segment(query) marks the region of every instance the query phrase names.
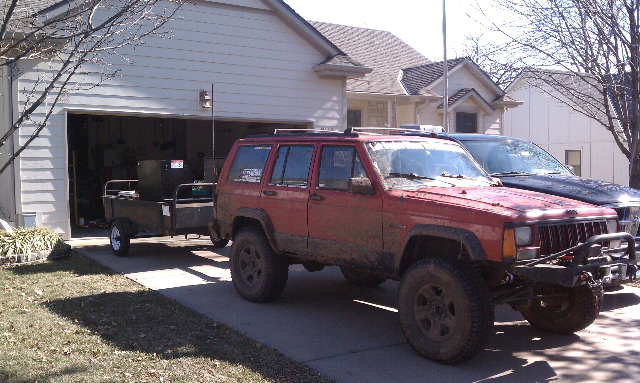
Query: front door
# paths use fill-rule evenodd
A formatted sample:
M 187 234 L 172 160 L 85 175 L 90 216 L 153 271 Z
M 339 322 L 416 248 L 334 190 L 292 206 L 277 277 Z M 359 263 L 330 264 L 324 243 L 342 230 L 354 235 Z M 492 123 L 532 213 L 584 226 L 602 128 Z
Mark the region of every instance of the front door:
M 381 267 L 380 256 L 382 249 L 382 199 L 378 193 L 371 195 L 359 195 L 348 192 L 349 179 L 367 177 L 355 145 L 344 145 L 324 144 L 320 149 L 320 161 L 309 196 L 309 254 L 328 259 L 338 264 L 367 264 L 373 267 Z

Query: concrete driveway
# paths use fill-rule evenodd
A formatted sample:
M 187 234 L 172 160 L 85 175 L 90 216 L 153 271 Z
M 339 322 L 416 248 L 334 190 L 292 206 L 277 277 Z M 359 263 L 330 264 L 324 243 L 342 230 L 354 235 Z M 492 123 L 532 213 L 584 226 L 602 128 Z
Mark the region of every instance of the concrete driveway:
M 215 320 L 231 326 L 259 342 L 275 349 L 340 382 L 514 382 L 523 383 L 553 381 L 568 382 L 637 382 L 640 376 L 640 289 L 626 287 L 620 291 L 606 294 L 602 313 L 592 326 L 574 335 L 562 336 L 544 333 L 533 328 L 517 313 L 505 306 L 497 306 L 494 332 L 485 351 L 472 360 L 455 366 L 443 366 L 419 357 L 405 340 L 398 320 L 395 299 L 398 282 L 388 281 L 374 289 L 354 287 L 346 282 L 337 268 L 333 267 L 311 274 L 298 265 L 290 267 L 289 281 L 282 296 L 274 303 L 256 304 L 245 301 L 235 292 L 230 276 L 227 257 L 230 247 L 217 250 L 212 248 L 208 239 L 158 238 L 132 240 L 130 257 L 119 258 L 112 255 L 106 237 L 73 239 L 70 243 L 75 250 L 130 278 Z

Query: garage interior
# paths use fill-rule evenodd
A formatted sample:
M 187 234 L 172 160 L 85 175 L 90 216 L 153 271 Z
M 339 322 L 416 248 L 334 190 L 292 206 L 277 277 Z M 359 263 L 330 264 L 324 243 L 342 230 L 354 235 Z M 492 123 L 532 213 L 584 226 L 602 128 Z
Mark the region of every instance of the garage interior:
M 214 124 L 211 119 L 179 118 L 121 115 L 83 114 L 69 113 L 67 124 L 69 171 L 69 196 L 72 227 L 78 227 L 83 220 L 85 226 L 99 225 L 104 219 L 104 211 L 101 200 L 105 183 L 110 180 L 137 180 L 137 161 L 150 160 L 183 160 L 185 172 L 190 172 L 194 182 L 214 182 L 213 178 L 205 180 L 205 164 L 211 170 L 213 162 L 219 172 L 235 140 L 251 135 L 271 133 L 275 129 L 304 129 L 312 127 L 305 123 L 291 123 L 256 121 L 236 121 L 216 119 Z M 212 126 L 215 126 L 215 161 L 213 157 L 213 137 Z M 212 178 L 209 170 L 206 178 Z

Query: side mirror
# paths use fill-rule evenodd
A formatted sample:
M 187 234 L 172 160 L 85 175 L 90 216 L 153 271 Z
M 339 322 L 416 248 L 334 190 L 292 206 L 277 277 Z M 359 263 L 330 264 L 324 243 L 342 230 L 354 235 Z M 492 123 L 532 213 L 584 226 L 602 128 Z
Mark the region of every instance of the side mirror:
M 353 194 L 362 195 L 370 195 L 375 194 L 375 189 L 372 184 L 369 178 L 363 177 L 358 178 L 350 178 L 348 185 L 348 192 Z

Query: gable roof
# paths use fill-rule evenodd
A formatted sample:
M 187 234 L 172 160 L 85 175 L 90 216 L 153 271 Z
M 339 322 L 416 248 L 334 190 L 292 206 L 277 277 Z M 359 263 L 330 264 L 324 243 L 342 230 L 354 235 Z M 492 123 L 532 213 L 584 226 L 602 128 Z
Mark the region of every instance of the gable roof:
M 454 108 L 468 98 L 474 101 L 474 103 L 480 107 L 487 114 L 492 114 L 495 110 L 487 100 L 486 100 L 478 93 L 476 89 L 472 88 L 463 88 L 456 92 L 453 96 L 449 97 L 448 102 L 448 107 Z M 444 108 L 444 103 L 442 103 L 436 108 Z
M 426 94 L 428 87 L 438 80 L 443 77 L 444 61 L 432 63 L 430 64 L 407 68 L 402 70 L 400 77 L 400 82 L 406 90 L 407 94 L 412 95 Z M 466 60 L 465 58 L 458 58 L 456 59 L 447 60 L 447 70 L 450 71 L 457 65 Z
M 361 79 L 347 80 L 347 92 L 399 95 L 406 95 L 405 90 L 397 79 L 402 68 L 417 66 L 432 63 L 430 60 L 390 32 L 379 30 L 313 21 L 308 22 L 347 55 L 373 70 Z

